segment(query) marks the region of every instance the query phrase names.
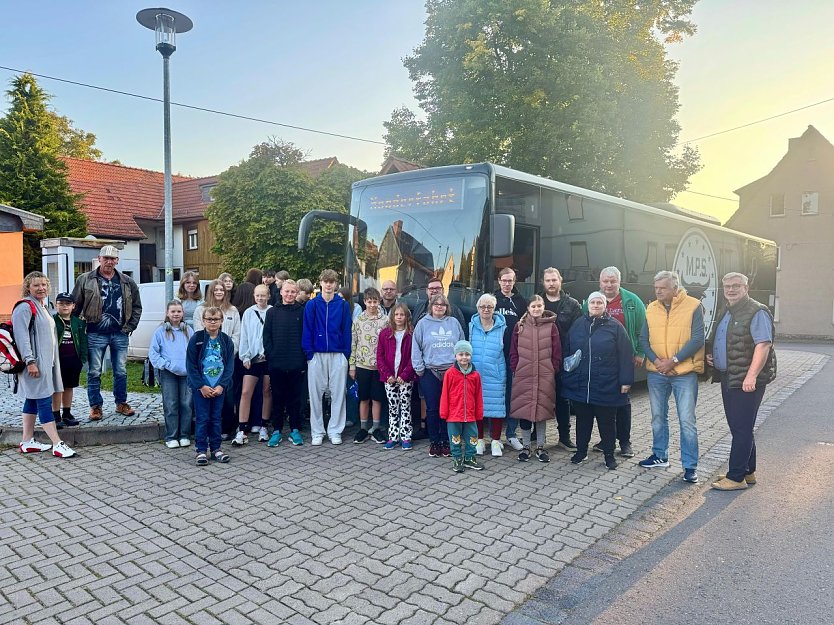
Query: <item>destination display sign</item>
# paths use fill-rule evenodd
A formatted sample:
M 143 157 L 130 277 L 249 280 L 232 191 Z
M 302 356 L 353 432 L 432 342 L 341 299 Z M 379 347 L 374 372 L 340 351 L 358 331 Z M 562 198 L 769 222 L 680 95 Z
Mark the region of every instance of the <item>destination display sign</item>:
M 368 189 L 369 195 L 365 204 L 366 208 L 373 211 L 380 210 L 409 211 L 417 209 L 424 210 L 433 210 L 456 211 L 463 210 L 464 204 L 464 178 L 449 178 L 410 182 L 388 186 L 372 187 Z

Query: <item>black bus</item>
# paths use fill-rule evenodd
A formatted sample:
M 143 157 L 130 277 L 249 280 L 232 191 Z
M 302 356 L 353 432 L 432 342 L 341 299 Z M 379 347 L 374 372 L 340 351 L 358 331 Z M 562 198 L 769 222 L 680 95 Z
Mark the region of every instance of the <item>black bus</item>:
M 668 205 L 649 206 L 487 163 L 421 169 L 371 178 L 353 184 L 350 216 L 315 210 L 304 217 L 299 228 L 299 247 L 303 249 L 314 220 L 320 218 L 347 223 L 345 277 L 355 294 L 391 278 L 412 310 L 430 278 L 438 275 L 451 302 L 461 307 L 467 319 L 475 312 L 475 303 L 482 292 L 497 290 L 497 271 L 511 266 L 517 274 L 517 288 L 524 297 L 542 291 L 542 270 L 555 266 L 563 276 L 563 289 L 580 301 L 597 288 L 600 269 L 617 266 L 622 274 L 621 285 L 648 302 L 654 299 L 653 276 L 660 270 L 676 270 L 689 294 L 702 299 L 708 332 L 722 305 L 721 276 L 734 270 L 749 276 L 751 297 L 774 307 L 777 249 L 774 242 L 722 227 L 717 220 Z

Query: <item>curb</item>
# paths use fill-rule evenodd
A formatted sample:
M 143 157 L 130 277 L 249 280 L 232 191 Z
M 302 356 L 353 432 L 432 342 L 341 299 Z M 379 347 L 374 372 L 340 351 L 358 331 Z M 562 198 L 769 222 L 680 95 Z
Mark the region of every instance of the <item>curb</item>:
M 61 439 L 71 447 L 84 446 L 150 442 L 163 440 L 164 436 L 164 425 L 157 423 L 146 423 L 141 424 L 122 426 L 68 427 L 60 430 Z M 20 443 L 22 435 L 22 428 L 18 427 L 2 426 L 0 430 L 0 444 L 16 446 Z M 36 439 L 46 442 L 49 442 L 41 429 L 35 428 Z

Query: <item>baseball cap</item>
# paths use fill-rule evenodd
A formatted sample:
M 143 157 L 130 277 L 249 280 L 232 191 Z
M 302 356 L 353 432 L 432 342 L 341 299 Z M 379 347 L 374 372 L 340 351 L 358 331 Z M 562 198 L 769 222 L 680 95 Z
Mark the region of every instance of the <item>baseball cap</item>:
M 119 252 L 118 248 L 112 245 L 105 245 L 100 249 L 99 256 L 104 257 L 108 257 L 119 258 Z
M 67 302 L 74 303 L 74 299 L 71 293 L 63 292 L 56 295 L 55 302 Z

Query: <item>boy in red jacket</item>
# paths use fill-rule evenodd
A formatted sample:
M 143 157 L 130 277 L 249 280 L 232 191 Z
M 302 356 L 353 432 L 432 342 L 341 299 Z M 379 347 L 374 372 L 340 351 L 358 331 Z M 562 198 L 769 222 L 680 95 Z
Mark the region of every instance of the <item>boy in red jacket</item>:
M 477 439 L 477 422 L 483 420 L 483 403 L 481 377 L 471 364 L 472 346 L 468 341 L 460 340 L 454 346 L 456 365 L 448 369 L 444 376 L 440 405 L 440 417 L 447 422 L 447 427 L 453 461 L 453 470 L 461 474 L 467 468 L 481 471 L 484 467 L 475 458 Z

